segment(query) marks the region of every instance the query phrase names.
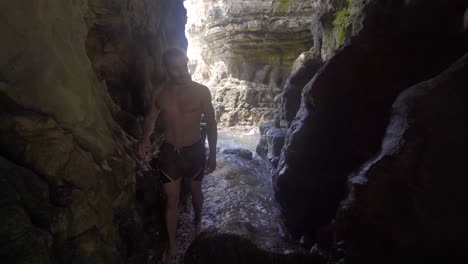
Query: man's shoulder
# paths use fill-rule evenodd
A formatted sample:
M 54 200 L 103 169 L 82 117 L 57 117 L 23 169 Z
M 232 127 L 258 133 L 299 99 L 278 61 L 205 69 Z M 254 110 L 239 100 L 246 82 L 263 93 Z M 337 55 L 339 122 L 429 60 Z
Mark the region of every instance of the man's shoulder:
M 207 86 L 204 85 L 194 81 L 192 81 L 194 87 L 198 89 L 209 90 Z
M 205 95 L 205 96 L 209 94 L 211 95 L 211 93 L 208 87 L 204 85 L 197 82 L 194 82 L 193 80 L 193 87 L 199 92 L 201 93 L 199 94 Z

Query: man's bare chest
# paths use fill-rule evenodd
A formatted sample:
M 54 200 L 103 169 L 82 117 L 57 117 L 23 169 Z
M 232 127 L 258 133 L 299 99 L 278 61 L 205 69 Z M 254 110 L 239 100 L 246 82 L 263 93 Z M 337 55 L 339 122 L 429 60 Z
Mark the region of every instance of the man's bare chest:
M 160 109 L 162 114 L 172 116 L 181 116 L 189 114 L 201 114 L 202 104 L 200 98 L 194 92 L 190 91 L 183 91 L 179 93 L 172 93 L 168 92 L 161 97 L 160 104 Z

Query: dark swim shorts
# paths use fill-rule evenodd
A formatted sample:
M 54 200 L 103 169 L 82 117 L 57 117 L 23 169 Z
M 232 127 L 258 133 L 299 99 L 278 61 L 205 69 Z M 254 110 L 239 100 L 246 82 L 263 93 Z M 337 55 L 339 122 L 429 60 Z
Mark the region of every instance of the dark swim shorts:
M 195 181 L 201 181 L 204 175 L 206 158 L 204 139 L 203 137 L 198 141 L 190 146 L 178 147 L 165 142 L 161 145 L 159 154 L 158 163 L 161 174 L 161 181 L 163 184 L 172 182 L 182 177 L 188 177 Z

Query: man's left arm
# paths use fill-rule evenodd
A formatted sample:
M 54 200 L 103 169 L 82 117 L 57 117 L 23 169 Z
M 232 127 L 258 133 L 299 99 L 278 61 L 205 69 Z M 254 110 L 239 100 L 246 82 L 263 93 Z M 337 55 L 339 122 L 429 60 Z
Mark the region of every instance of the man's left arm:
M 217 123 L 215 119 L 215 114 L 214 109 L 212 103 L 211 93 L 207 87 L 203 87 L 203 96 L 202 100 L 203 104 L 203 113 L 205 121 L 207 125 L 207 134 L 209 146 L 209 153 L 207 161 L 206 172 L 209 173 L 213 172 L 216 168 L 216 156 L 217 134 Z

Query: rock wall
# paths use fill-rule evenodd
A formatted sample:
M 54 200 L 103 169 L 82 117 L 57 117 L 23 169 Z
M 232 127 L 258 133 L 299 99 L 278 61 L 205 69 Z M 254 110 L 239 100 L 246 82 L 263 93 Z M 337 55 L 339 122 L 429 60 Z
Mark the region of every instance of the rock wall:
M 376 1 L 367 1 L 354 21 L 359 24 L 362 18 L 361 30 L 330 57 L 302 91 L 302 98 L 299 110 L 289 126 L 278 167 L 274 176 L 274 184 L 276 195 L 284 214 L 286 226 L 294 238 L 304 237 L 307 245 L 311 245 L 320 238 L 317 234 L 326 229 L 334 217 L 339 204 L 346 197 L 346 177 L 358 168 L 378 151 L 388 123 L 392 104 L 399 93 L 410 86 L 427 79 L 441 72 L 467 51 L 466 34 L 463 30 L 463 15 L 467 6 L 465 1 Z M 322 44 L 321 54 L 327 51 Z M 353 6 L 354 1 L 348 2 Z
M 468 94 L 466 88 L 468 84 L 468 53 L 447 70 L 435 77 L 414 86 L 401 93 L 393 104 L 392 114 L 379 153 L 367 162 L 349 179 L 350 193 L 338 212 L 338 231 L 340 238 L 345 240 L 346 255 L 351 259 L 366 255 L 371 256 L 386 264 L 391 258 L 386 261 L 378 257 L 384 254 L 388 257 L 415 256 L 465 256 L 468 249 L 468 245 L 464 240 L 468 233 L 467 225 L 468 215 L 465 210 L 461 210 L 468 201 L 464 191 L 467 182 L 465 165 L 467 161 L 465 151 L 468 146 L 467 133 L 467 109 L 465 105 Z
M 88 33 L 86 39 L 86 50 L 99 81 L 105 84 L 112 98 L 124 111 L 136 115 L 144 115 L 147 105 L 147 98 L 154 86 L 164 80 L 165 73 L 161 65 L 160 54 L 168 47 L 177 47 L 187 49 L 187 41 L 184 34 L 186 19 L 186 10 L 182 6 L 182 0 L 170 1 L 165 0 L 153 1 L 131 1 L 127 3 L 122 1 L 89 0 L 87 10 L 85 14 L 85 21 L 88 28 Z
M 218 1 L 206 0 L 202 1 L 189 0 L 185 1 L 188 11 L 187 36 L 191 44 L 188 50 L 188 54 L 191 60 L 191 71 L 195 80 L 204 84 L 211 88 L 213 92 L 219 90 L 230 90 L 217 92 L 215 97 L 228 93 L 237 87 L 239 80 L 246 85 L 240 85 L 236 92 L 248 97 L 251 89 L 255 94 L 260 89 L 272 99 L 268 104 L 273 104 L 273 98 L 280 93 L 283 84 L 290 73 L 293 63 L 301 53 L 309 50 L 313 43 L 310 27 L 315 1 L 284 0 L 262 1 Z M 259 106 L 245 105 L 238 103 L 233 110 L 225 110 L 218 112 L 222 124 L 234 125 L 232 116 L 240 116 L 238 124 L 245 124 L 254 125 L 263 119 L 269 120 L 272 115 L 272 106 L 268 112 L 269 119 L 261 117 L 266 110 Z M 261 116 L 258 118 L 249 116 L 243 119 L 240 114 L 234 112 L 255 112 L 254 116 Z M 225 100 L 215 98 L 215 102 Z
M 145 106 L 143 98 L 160 78 L 159 60 L 163 47 L 170 45 L 184 46 L 183 28 L 175 22 L 183 24 L 185 17 L 180 14 L 183 9 L 181 1 L 143 1 L 124 3 L 120 1 L 3 1 L 0 5 L 0 27 L 2 34 L 0 54 L 0 161 L 2 197 L 0 207 L 2 217 L 0 257 L 8 263 L 143 263 L 149 255 L 148 223 L 144 221 L 145 205 L 136 200 L 136 185 L 141 185 L 142 178 L 135 175 L 136 164 L 132 148 L 135 141 L 122 130 L 122 117 L 129 117 L 121 108 L 138 114 Z M 160 196 L 150 198 L 157 204 Z M 137 240 L 130 235 L 142 234 Z M 151 207 L 151 211 L 158 213 L 158 208 Z M 132 98 L 130 103 L 124 103 L 128 98 Z M 156 184 L 152 192 L 157 192 Z
M 265 129 L 261 130 L 261 139 L 258 146 L 259 154 L 262 155 L 262 149 L 281 149 L 282 146 L 277 145 L 273 148 L 270 147 L 272 141 L 268 139 L 267 134 L 270 128 L 274 131 L 283 131 L 288 129 L 300 107 L 303 89 L 316 73 L 327 59 L 348 39 L 359 32 L 362 27 L 362 23 L 364 16 L 363 8 L 368 3 L 364 1 L 323 0 L 314 1 L 314 9 L 311 15 L 311 22 L 310 26 L 314 41 L 309 51 L 303 53 L 294 61 L 292 69 L 292 74 L 286 79 L 281 92 L 277 97 L 277 105 L 273 115 L 274 122 L 266 125 Z M 265 154 L 273 161 L 272 165 L 276 168 L 280 153 L 278 151 Z M 282 138 L 274 141 L 284 143 L 286 133 L 280 133 L 273 132 L 278 136 Z

